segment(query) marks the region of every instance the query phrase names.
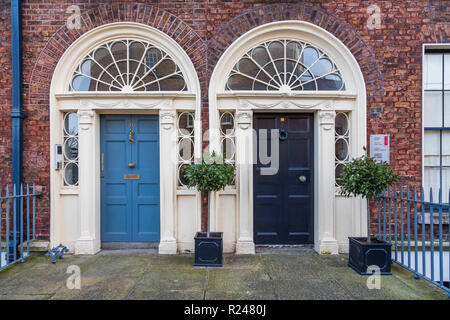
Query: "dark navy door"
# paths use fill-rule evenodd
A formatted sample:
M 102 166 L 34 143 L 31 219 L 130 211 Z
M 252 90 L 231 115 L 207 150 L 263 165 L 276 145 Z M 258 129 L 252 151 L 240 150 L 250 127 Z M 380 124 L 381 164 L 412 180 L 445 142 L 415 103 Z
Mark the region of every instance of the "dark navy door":
M 279 141 L 279 168 L 277 173 L 273 175 L 261 175 L 261 168 L 270 166 L 270 164 L 261 164 L 259 157 L 253 171 L 254 189 L 254 241 L 258 244 L 308 244 L 314 241 L 313 232 L 314 228 L 313 203 L 314 178 L 313 160 L 314 145 L 313 138 L 313 114 L 254 114 L 254 129 L 267 129 L 268 139 L 267 143 L 268 155 L 273 154 L 270 145 L 271 129 L 279 129 L 277 137 Z M 259 142 L 257 148 L 259 154 Z
M 160 241 L 160 219 L 159 156 L 159 126 L 158 115 L 101 115 L 101 157 L 100 161 L 101 181 L 101 235 L 102 241 L 137 242 Z

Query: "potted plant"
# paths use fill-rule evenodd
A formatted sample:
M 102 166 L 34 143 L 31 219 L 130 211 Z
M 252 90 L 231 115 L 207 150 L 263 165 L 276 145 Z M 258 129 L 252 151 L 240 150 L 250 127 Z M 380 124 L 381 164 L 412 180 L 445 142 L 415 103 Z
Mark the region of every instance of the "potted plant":
M 340 194 L 347 197 L 354 196 L 361 196 L 367 199 L 367 237 L 349 237 L 349 266 L 362 275 L 372 274 L 372 272 L 368 272 L 368 267 L 375 265 L 379 267 L 381 274 L 391 274 L 391 243 L 370 237 L 370 220 L 369 201 L 381 193 L 385 191 L 387 187 L 392 185 L 398 181 L 398 176 L 390 166 L 385 162 L 376 162 L 372 157 L 364 156 L 354 159 L 344 167 L 343 172 L 342 183 L 340 189 Z
M 188 166 L 184 167 L 184 176 L 187 181 L 188 188 L 194 187 L 199 191 L 208 191 L 208 219 L 206 232 L 197 232 L 195 238 L 195 255 L 194 266 L 222 266 L 223 245 L 222 232 L 210 232 L 210 207 L 211 193 L 224 189 L 228 185 L 233 184 L 235 177 L 235 166 L 231 164 L 226 163 L 224 156 L 219 156 L 214 152 L 210 155 L 205 153 L 202 159 L 198 159 Z

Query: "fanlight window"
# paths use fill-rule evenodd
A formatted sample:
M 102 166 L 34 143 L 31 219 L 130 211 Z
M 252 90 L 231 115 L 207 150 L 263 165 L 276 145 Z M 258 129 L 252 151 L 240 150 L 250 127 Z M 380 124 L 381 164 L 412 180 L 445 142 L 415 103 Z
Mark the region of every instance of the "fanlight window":
M 187 90 L 186 82 L 180 69 L 167 53 L 151 44 L 147 42 L 134 40 L 120 40 L 107 43 L 95 49 L 86 56 L 77 68 L 72 77 L 69 89 L 71 91 L 113 91 L 124 92 L 147 91 L 182 91 Z
M 288 92 L 291 91 L 308 91 L 329 90 L 338 91 L 345 90 L 345 86 L 340 72 L 334 63 L 325 53 L 309 44 L 298 41 L 284 40 L 278 40 L 263 43 L 249 51 L 241 58 L 233 68 L 228 78 L 226 86 L 226 90 L 264 90 Z

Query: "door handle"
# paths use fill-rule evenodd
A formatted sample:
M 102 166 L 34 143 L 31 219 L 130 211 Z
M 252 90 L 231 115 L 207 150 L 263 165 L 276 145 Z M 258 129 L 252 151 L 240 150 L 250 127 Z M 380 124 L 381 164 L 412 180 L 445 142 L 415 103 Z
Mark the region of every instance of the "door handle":
M 128 166 L 130 168 L 134 168 L 135 166 L 135 164 L 133 163 L 129 163 Z
M 101 156 L 101 171 L 104 171 L 104 154 L 102 151 Z
M 302 175 L 298 178 L 301 183 L 303 183 L 307 181 L 307 180 L 306 176 Z

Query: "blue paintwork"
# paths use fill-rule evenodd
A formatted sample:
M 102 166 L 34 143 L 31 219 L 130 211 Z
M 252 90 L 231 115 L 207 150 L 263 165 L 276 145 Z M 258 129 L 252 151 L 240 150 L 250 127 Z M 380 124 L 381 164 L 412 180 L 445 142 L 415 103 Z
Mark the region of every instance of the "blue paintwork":
M 148 115 L 103 115 L 101 119 L 101 151 L 104 155 L 104 169 L 101 180 L 101 235 L 102 241 L 136 242 L 155 241 L 160 241 L 160 188 L 159 183 L 160 179 L 159 172 L 159 125 L 158 116 Z M 123 180 L 125 174 L 140 174 L 140 180 Z M 131 128 L 135 134 L 131 137 L 135 142 L 129 142 L 129 133 Z M 134 163 L 136 168 L 129 168 L 128 163 Z

